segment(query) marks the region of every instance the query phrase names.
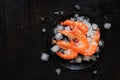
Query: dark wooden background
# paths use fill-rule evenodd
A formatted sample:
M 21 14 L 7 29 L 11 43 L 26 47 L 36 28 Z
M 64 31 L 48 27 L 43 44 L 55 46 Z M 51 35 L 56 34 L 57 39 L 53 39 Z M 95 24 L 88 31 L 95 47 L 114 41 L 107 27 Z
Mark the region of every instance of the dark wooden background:
M 120 32 L 119 28 L 120 22 L 120 15 L 119 17 L 120 11 L 119 4 L 118 0 L 5 0 L 7 1 L 1 0 L 0 3 L 0 80 L 53 80 L 120 80 L 120 60 L 120 46 L 119 48 L 120 35 L 119 37 Z M 101 54 L 101 60 L 96 65 L 91 68 L 79 71 L 75 71 L 69 70 L 65 68 L 55 64 L 51 58 L 48 62 L 44 62 L 40 60 L 40 55 L 41 51 L 48 49 L 47 40 L 45 40 L 46 36 L 47 33 L 42 33 L 42 27 L 49 29 L 50 25 L 59 15 L 53 15 L 54 11 L 63 11 L 66 13 L 73 12 L 75 11 L 74 7 L 77 3 L 81 7 L 80 11 L 86 13 L 90 14 L 91 13 L 96 16 L 101 23 L 108 22 L 110 22 L 112 25 L 111 29 L 105 32 L 104 36 L 105 44 L 106 44 L 104 53 Z M 58 76 L 55 71 L 55 69 L 59 67 L 60 67 L 62 71 L 61 76 Z M 98 74 L 94 75 L 93 74 L 92 72 L 94 69 L 98 71 Z M 41 22 L 41 17 L 45 17 L 45 22 Z M 104 15 L 107 16 L 107 19 L 104 19 Z

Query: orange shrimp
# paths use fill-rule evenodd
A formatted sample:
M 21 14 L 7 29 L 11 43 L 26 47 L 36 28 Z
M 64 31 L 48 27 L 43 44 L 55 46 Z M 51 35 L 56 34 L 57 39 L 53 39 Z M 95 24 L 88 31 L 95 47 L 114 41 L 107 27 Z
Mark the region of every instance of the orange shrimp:
M 86 37 L 81 31 L 76 28 L 74 29 L 73 30 L 73 31 L 64 30 L 60 31 L 59 32 L 64 35 L 68 37 L 69 38 L 74 40 L 74 39 L 78 42 L 74 42 L 75 44 L 74 45 L 75 49 L 76 49 L 80 52 L 82 53 L 83 52 L 88 48 L 88 44 L 89 44 Z M 78 34 L 79 34 L 79 35 L 78 36 Z
M 57 55 L 64 59 L 69 60 L 76 58 L 78 55 L 78 53 L 73 50 L 69 49 L 67 50 L 71 52 L 66 54 L 64 52 L 64 54 L 60 52 L 56 52 Z
M 82 22 L 80 22 L 72 20 L 66 20 L 63 22 L 61 22 L 61 25 L 69 26 L 71 29 L 72 30 L 59 30 L 58 32 L 68 37 L 70 41 L 58 40 L 54 40 L 52 41 L 60 47 L 60 48 L 64 49 L 64 52 L 63 53 L 59 52 L 56 52 L 57 55 L 62 58 L 65 59 L 69 60 L 72 59 L 76 58 L 78 55 L 79 54 L 83 55 L 84 56 L 89 56 L 93 55 L 96 51 L 98 47 L 98 42 L 100 38 L 100 33 L 99 28 L 98 28 L 93 37 L 91 42 L 88 41 L 86 35 L 86 34 L 88 31 L 88 27 Z
M 76 58 L 78 55 L 77 51 L 74 47 L 73 45 L 73 41 L 72 40 L 69 42 L 64 41 L 60 40 L 56 41 L 57 40 L 53 40 L 54 44 L 55 43 L 59 46 L 69 52 L 66 54 L 64 52 L 64 54 L 60 52 L 56 52 L 57 55 L 62 58 L 65 59 L 69 60 L 72 59 Z
M 61 22 L 61 25 L 66 25 L 70 27 L 72 29 L 74 29 L 76 27 L 80 30 L 81 30 L 82 33 L 86 34 L 88 32 L 88 28 L 87 25 L 86 25 L 82 22 L 80 22 L 72 20 L 66 20 L 63 22 Z
M 66 36 L 70 39 L 74 39 L 76 37 L 74 31 L 68 30 L 59 30 L 58 32 Z
M 89 45 L 88 49 L 86 49 L 83 53 L 79 53 L 85 56 L 89 56 L 93 55 L 96 51 L 98 47 L 98 42 L 100 38 L 100 33 L 98 28 L 97 31 L 95 33 L 91 43 L 89 43 Z
M 60 47 L 64 49 L 68 49 L 72 47 L 71 46 L 70 42 L 65 41 L 61 40 L 56 40 L 58 41 L 54 40 L 52 41 L 55 43 Z

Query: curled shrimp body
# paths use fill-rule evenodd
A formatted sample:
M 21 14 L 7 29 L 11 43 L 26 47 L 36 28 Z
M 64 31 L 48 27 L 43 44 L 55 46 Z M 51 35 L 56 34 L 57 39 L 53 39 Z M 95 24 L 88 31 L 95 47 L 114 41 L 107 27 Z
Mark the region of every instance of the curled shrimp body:
M 72 48 L 71 47 L 71 46 L 69 42 L 61 40 L 53 40 L 54 44 L 55 43 L 60 47 L 64 49 Z
M 69 53 L 65 54 L 64 52 L 64 54 L 60 52 L 56 52 L 57 55 L 64 59 L 69 60 L 76 58 L 78 55 L 78 53 L 70 49 L 68 49 Z
M 74 47 L 80 52 L 84 52 L 85 49 L 88 48 L 88 42 L 86 36 L 79 30 L 77 30 L 76 28 L 72 31 L 65 30 L 59 31 L 59 32 L 64 35 L 71 39 L 74 39 L 72 40 L 76 39 L 76 41 L 74 43 Z M 78 36 L 78 34 L 79 34 L 79 35 Z
M 83 53 L 79 53 L 85 56 L 89 56 L 93 55 L 96 51 L 98 47 L 98 42 L 100 38 L 100 33 L 98 28 L 94 35 L 92 40 L 89 44 L 89 46 Z
M 88 27 L 82 22 L 80 22 L 72 20 L 66 20 L 63 22 L 61 22 L 61 25 L 65 25 L 70 27 L 72 29 L 76 28 L 80 30 L 81 30 L 82 33 L 86 34 L 88 31 Z
M 88 36 L 88 28 L 85 23 L 72 20 L 66 20 L 60 23 L 60 24 L 65 27 L 67 26 L 71 28 L 71 29 L 58 30 L 58 32 L 67 37 L 68 37 L 69 40 L 68 41 L 60 40 L 53 40 L 53 42 L 59 46 L 63 51 L 60 51 L 56 52 L 57 55 L 62 58 L 68 60 L 75 59 L 79 54 L 85 56 L 91 56 L 97 51 L 99 39 L 100 39 L 100 33 L 99 28 L 94 32 L 96 33 L 93 33 L 92 37 L 88 38 L 90 37 L 86 37 Z
M 60 41 L 53 40 L 54 44 L 55 43 L 67 52 L 67 55 L 66 53 L 56 52 L 57 55 L 62 58 L 65 59 L 69 60 L 72 59 L 76 58 L 78 55 L 77 51 L 74 47 L 73 45 L 73 41 L 71 39 L 70 43 L 65 41 L 59 40 Z

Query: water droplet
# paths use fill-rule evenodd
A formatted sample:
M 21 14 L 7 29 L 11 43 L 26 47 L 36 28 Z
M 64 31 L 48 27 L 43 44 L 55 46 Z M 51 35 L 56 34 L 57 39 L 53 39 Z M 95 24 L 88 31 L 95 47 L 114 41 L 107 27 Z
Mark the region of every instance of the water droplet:
M 59 11 L 55 11 L 54 14 L 57 15 L 59 14 Z
M 97 70 L 93 70 L 93 74 L 95 75 L 99 72 Z
M 59 12 L 61 16 L 62 15 L 64 14 L 64 11 L 61 11 Z
M 74 17 L 79 17 L 79 14 L 75 14 Z
M 43 21 L 45 20 L 44 17 L 40 17 L 40 20 Z
M 99 58 L 99 55 L 96 55 L 96 58 Z
M 111 28 L 111 23 L 104 23 L 104 28 L 108 30 L 109 29 Z
M 46 32 L 46 29 L 44 28 L 42 28 L 42 32 Z
M 61 70 L 62 69 L 58 68 L 56 69 L 55 70 L 58 75 L 60 75 L 61 74 Z
M 100 45 L 98 46 L 104 46 L 104 41 L 102 40 L 100 40 L 98 44 Z
M 63 15 L 64 13 L 64 11 L 54 11 L 54 14 L 57 15 Z
M 75 7 L 74 5 L 75 10 L 80 10 L 80 6 L 76 4 Z
M 46 53 L 45 52 L 41 53 L 41 60 L 44 61 L 48 61 L 49 57 L 50 56 Z
M 107 19 L 108 19 L 108 17 L 104 15 L 104 18 Z

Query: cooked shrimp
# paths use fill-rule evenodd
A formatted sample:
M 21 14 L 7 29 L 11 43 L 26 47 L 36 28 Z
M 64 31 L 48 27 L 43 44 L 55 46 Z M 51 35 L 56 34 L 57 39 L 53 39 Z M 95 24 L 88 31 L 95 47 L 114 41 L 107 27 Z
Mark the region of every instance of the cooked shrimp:
M 66 30 L 58 30 L 58 32 L 64 35 L 69 38 L 69 41 L 59 40 L 53 40 L 54 43 L 58 45 L 58 46 L 64 50 L 63 52 L 56 52 L 57 55 L 62 58 L 65 59 L 69 60 L 72 59 L 76 58 L 78 55 L 79 54 L 83 55 L 84 56 L 90 56 L 94 54 L 97 50 L 98 46 L 98 42 L 100 38 L 100 33 L 99 28 L 97 29 L 92 38 L 91 40 L 91 37 L 89 42 L 87 36 L 88 29 L 87 25 L 85 23 L 72 20 L 66 20 L 62 22 L 61 21 L 61 25 L 66 26 L 70 26 L 67 28 L 72 28 L 68 30 L 64 29 Z
M 74 39 L 76 37 L 74 31 L 66 30 L 59 30 L 58 32 L 66 36 L 70 39 Z
M 88 47 L 88 43 L 89 44 L 85 35 L 79 30 L 75 28 L 73 31 L 64 30 L 60 31 L 58 31 L 69 38 L 74 40 L 75 38 L 76 42 L 74 42 L 74 47 L 80 51 L 81 52 L 85 51 Z M 79 35 L 78 36 L 78 34 L 79 34 Z
M 57 44 L 60 48 L 67 49 L 71 48 L 71 46 L 70 42 L 65 41 L 61 40 L 56 40 L 58 41 L 54 40 L 52 41 Z
M 85 56 L 89 56 L 93 55 L 96 51 L 98 47 L 98 42 L 100 38 L 100 33 L 98 28 L 94 35 L 92 40 L 90 44 L 89 42 L 89 46 L 88 49 L 86 49 L 83 53 L 79 53 Z
M 64 54 L 60 52 L 56 52 L 57 55 L 64 59 L 70 60 L 76 58 L 78 55 L 78 53 L 73 50 L 69 49 L 68 50 L 67 49 L 68 53 L 64 53 Z
M 54 44 L 55 43 L 62 48 L 67 51 L 67 55 L 65 52 L 64 54 L 60 52 L 56 52 L 57 55 L 64 59 L 73 59 L 77 57 L 78 55 L 77 51 L 74 47 L 73 45 L 73 41 L 72 40 L 69 42 L 64 41 L 60 40 L 59 41 L 53 40 Z
M 75 28 L 74 31 L 76 38 L 77 40 L 78 38 L 78 42 L 74 44 L 77 46 L 75 47 L 78 47 L 79 52 L 83 52 L 84 51 L 88 48 L 89 44 L 87 39 L 85 35 L 79 30 Z M 78 34 L 79 34 L 79 35 L 78 36 Z
M 75 51 L 78 51 L 76 47 L 75 48 L 74 43 L 71 39 L 70 42 L 65 41 L 61 40 L 56 40 L 58 41 L 54 40 L 52 41 L 57 44 L 59 47 L 65 49 L 63 50 L 71 49 Z
M 70 27 L 72 29 L 74 29 L 76 27 L 80 30 L 81 30 L 82 33 L 86 34 L 88 32 L 88 28 L 87 25 L 86 25 L 82 22 L 80 22 L 72 20 L 66 20 L 63 22 L 61 22 L 61 25 L 66 25 Z

